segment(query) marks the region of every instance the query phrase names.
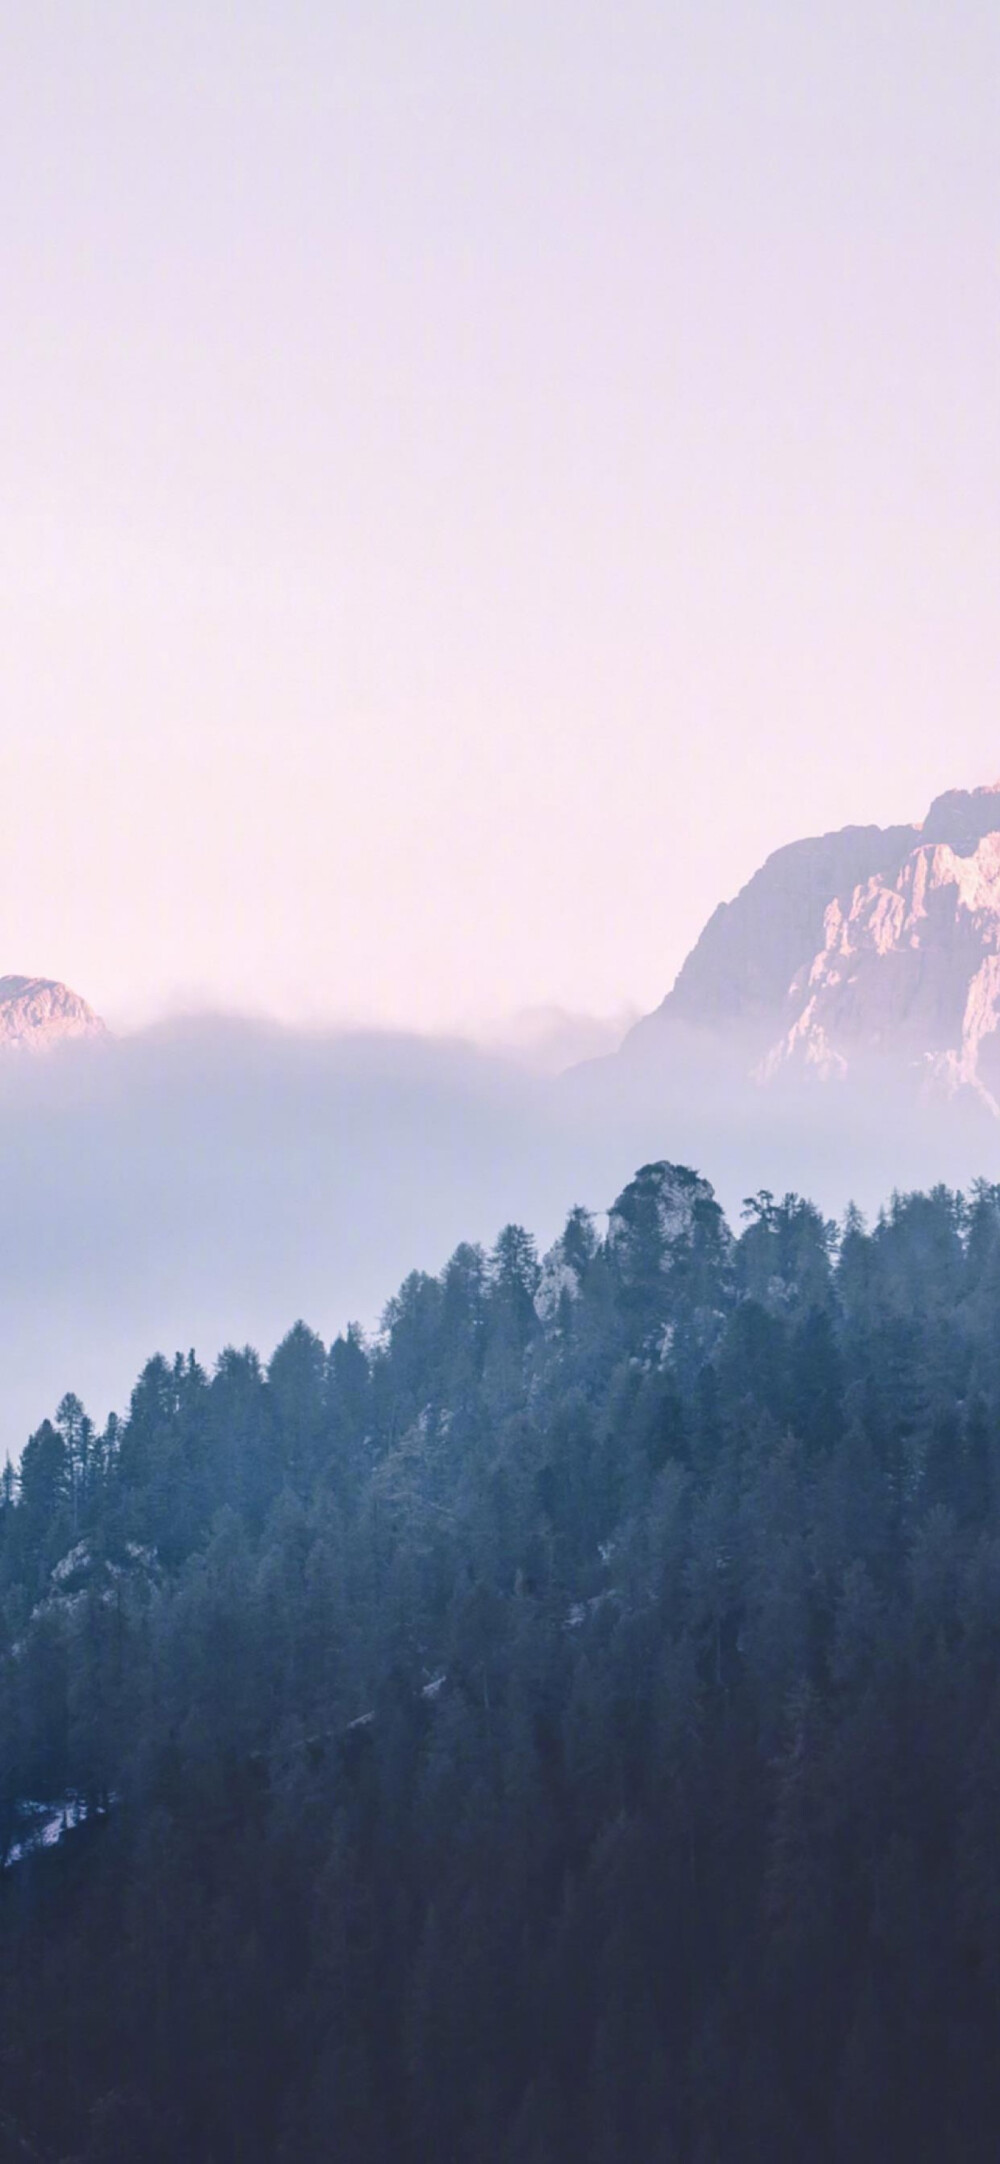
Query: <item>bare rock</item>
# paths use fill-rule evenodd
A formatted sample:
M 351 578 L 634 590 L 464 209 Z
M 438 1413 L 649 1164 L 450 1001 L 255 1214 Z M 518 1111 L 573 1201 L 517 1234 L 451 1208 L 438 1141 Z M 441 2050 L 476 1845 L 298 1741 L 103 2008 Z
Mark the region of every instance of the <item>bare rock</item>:
M 716 909 L 660 1008 L 633 1029 L 623 1049 L 629 1058 L 664 1057 L 692 1028 L 717 1044 L 738 1048 L 742 1072 L 765 1084 L 785 1070 L 827 1081 L 845 1077 L 874 1058 L 903 1071 L 925 1094 L 970 1090 L 1000 1118 L 1000 788 L 999 784 L 970 791 L 950 790 L 935 800 L 922 826 L 853 827 L 778 849 L 735 898 Z
M 47 1051 L 58 1043 L 74 1039 L 103 1039 L 109 1036 L 105 1024 L 79 995 L 60 982 L 38 977 L 10 975 L 0 978 L 0 1049 L 36 1052 Z
M 966 854 L 945 843 L 928 843 L 912 851 L 895 879 L 873 878 L 857 887 L 846 906 L 834 899 L 826 912 L 823 943 L 795 992 L 799 1012 L 760 1065 L 759 1074 L 765 1080 L 789 1063 L 801 1064 L 825 1078 L 846 1074 L 859 1055 L 884 1054 L 913 1068 L 925 1085 L 973 1089 L 1000 1115 L 1000 832 L 990 832 L 968 849 L 968 830 L 961 835 Z

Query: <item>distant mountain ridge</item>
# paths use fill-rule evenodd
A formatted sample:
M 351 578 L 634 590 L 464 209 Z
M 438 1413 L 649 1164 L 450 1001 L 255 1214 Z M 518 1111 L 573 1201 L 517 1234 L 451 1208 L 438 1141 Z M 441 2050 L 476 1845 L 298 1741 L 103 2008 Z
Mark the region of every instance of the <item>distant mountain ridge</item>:
M 13 974 L 0 977 L 0 1050 L 43 1052 L 66 1040 L 83 1038 L 102 1039 L 108 1036 L 106 1025 L 82 997 L 60 981 L 41 977 Z
M 937 1093 L 969 1088 L 1000 1118 L 1000 789 L 1000 785 L 951 791 L 937 797 L 922 825 L 852 827 L 787 845 L 773 853 L 732 902 L 717 907 L 661 1006 L 631 1031 L 622 1050 L 629 1059 L 657 1059 L 686 1032 L 711 1033 L 743 1045 L 749 1074 L 766 1083 L 784 1070 L 809 1072 L 822 1079 L 843 1078 L 872 1056 L 903 1067 L 921 1088 Z

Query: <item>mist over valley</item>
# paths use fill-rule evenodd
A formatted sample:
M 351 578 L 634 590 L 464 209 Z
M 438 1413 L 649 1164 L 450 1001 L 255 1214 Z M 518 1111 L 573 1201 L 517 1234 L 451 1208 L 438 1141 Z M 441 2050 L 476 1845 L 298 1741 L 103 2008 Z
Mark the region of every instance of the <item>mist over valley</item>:
M 413 1267 L 438 1272 L 461 1239 L 491 1244 L 504 1222 L 522 1222 L 546 1248 L 574 1203 L 602 1216 L 637 1164 L 666 1157 L 708 1172 L 731 1217 L 749 1193 L 798 1191 L 839 1220 L 850 1200 L 872 1213 L 891 1193 L 941 1181 L 961 1188 L 1000 1171 L 1000 1129 L 993 1093 L 998 1008 L 989 989 L 1000 966 L 1000 865 L 994 792 L 951 792 L 921 828 L 854 829 L 780 850 L 736 898 L 717 910 L 658 1012 L 616 1037 L 614 1025 L 548 1013 L 520 1018 L 501 1049 L 398 1032 L 310 1032 L 212 1015 L 181 1018 L 113 1039 L 79 996 L 48 980 L 0 979 L 0 1160 L 8 1235 L 1 1263 L 0 1345 L 5 1375 L 3 1445 L 15 1456 L 36 1422 L 73 1388 L 98 1418 L 124 1405 L 136 1371 L 149 1352 L 196 1349 L 210 1364 L 228 1343 L 270 1349 L 298 1315 L 331 1338 L 352 1319 L 373 1330 L 397 1285 Z

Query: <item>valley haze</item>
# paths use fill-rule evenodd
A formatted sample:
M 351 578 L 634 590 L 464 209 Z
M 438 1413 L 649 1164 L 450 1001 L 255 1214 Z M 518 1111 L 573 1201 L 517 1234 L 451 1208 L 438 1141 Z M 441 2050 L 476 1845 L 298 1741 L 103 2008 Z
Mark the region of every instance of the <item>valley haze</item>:
M 597 1023 L 546 1011 L 525 1017 L 488 1045 L 384 1030 L 303 1031 L 247 1018 L 192 1014 L 114 1038 L 78 994 L 47 978 L 0 979 L 0 1133 L 7 1230 L 0 1280 L 0 1350 L 6 1379 L 2 1447 L 16 1457 L 28 1432 L 72 1388 L 98 1419 L 121 1404 L 147 1355 L 192 1347 L 208 1362 L 229 1342 L 269 1351 L 299 1314 L 329 1339 L 354 1319 L 373 1329 L 400 1280 L 415 1267 L 437 1272 L 461 1239 L 491 1243 L 504 1222 L 520 1220 L 546 1248 L 576 1202 L 601 1216 L 638 1163 L 666 1157 L 708 1173 L 731 1217 L 756 1189 L 805 1192 L 838 1218 L 850 1199 L 872 1211 L 890 1191 L 941 1180 L 960 1186 L 1000 1171 L 995 1062 L 1000 931 L 1000 794 L 951 791 L 919 826 L 853 828 L 781 849 L 708 924 L 659 1010 L 632 1026 Z M 17 1057 L 31 1043 L 53 1056 Z

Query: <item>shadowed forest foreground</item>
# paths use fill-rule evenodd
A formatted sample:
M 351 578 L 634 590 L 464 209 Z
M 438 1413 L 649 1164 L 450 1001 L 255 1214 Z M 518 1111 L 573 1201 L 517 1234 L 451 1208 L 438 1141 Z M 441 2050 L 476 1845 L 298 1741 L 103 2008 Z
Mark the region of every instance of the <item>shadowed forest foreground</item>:
M 329 1349 L 298 1323 L 264 1369 L 253 1352 L 225 1352 L 210 1378 L 191 1357 L 149 1362 L 123 1419 L 97 1434 L 73 1397 L 34 1435 L 4 1484 L 0 1520 L 0 2159 L 64 2164 L 764 2164 L 996 2158 L 1000 2082 L 1000 1187 L 895 1197 L 870 1233 L 853 1211 L 837 1229 L 804 1200 L 758 1196 L 734 1237 L 704 1179 L 662 1163 L 642 1170 L 616 1202 L 603 1240 L 579 1210 L 541 1266 L 528 1234 L 510 1225 L 490 1253 L 462 1246 L 439 1278 L 414 1274 L 390 1303 L 377 1342 L 350 1331 Z

